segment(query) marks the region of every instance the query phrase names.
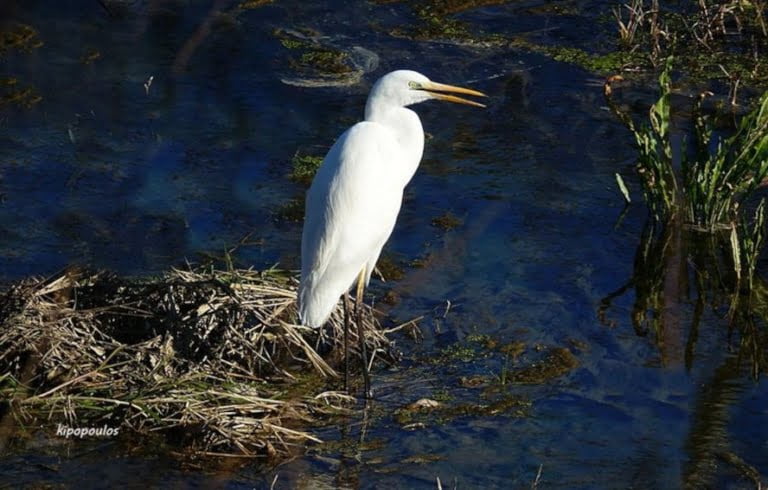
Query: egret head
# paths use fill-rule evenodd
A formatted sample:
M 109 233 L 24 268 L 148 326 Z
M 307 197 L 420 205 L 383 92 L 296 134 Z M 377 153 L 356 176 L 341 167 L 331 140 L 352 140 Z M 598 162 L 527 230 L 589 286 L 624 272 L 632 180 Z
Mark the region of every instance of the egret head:
M 434 99 L 482 107 L 486 105 L 451 94 L 459 94 L 486 97 L 483 93 L 474 90 L 433 82 L 427 77 L 417 72 L 409 70 L 398 70 L 389 73 L 380 78 L 374 85 L 369 95 L 368 105 L 383 103 L 403 107 Z

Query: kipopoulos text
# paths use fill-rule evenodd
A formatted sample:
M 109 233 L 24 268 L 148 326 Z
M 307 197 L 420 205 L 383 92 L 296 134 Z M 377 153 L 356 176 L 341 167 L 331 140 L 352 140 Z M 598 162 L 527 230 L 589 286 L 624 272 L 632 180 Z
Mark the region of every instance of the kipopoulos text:
M 56 435 L 60 437 L 69 438 L 96 438 L 115 437 L 119 435 L 119 427 L 110 427 L 106 425 L 99 427 L 72 427 L 61 424 L 57 425 Z

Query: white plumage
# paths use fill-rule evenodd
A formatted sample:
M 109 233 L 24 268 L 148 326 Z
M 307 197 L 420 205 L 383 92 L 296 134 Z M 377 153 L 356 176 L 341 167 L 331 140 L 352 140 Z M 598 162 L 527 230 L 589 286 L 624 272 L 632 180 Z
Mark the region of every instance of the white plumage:
M 302 240 L 301 279 L 298 296 L 300 321 L 310 327 L 321 327 L 335 308 L 341 295 L 350 289 L 363 270 L 366 286 L 382 249 L 392 232 L 401 206 L 403 191 L 418 167 L 424 149 L 424 133 L 419 117 L 406 106 L 432 99 L 437 99 L 479 106 L 483 105 L 446 93 L 451 92 L 483 96 L 480 92 L 431 82 L 428 78 L 414 71 L 400 70 L 388 74 L 378 80 L 370 92 L 365 111 L 365 120 L 356 124 L 343 133 L 325 157 L 306 195 L 305 218 Z

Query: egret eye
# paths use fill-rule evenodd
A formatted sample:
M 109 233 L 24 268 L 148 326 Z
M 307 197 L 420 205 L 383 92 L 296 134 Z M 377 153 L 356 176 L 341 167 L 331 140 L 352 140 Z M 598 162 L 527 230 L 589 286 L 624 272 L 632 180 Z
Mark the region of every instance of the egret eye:
M 412 89 L 416 90 L 421 88 L 421 84 L 417 82 L 411 81 L 408 84 L 409 88 Z

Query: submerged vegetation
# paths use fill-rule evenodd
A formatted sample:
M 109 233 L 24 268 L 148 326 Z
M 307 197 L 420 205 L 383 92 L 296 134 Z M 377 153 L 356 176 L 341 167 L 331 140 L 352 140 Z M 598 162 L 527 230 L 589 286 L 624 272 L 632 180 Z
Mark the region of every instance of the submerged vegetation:
M 323 160 L 322 156 L 302 155 L 296 153 L 291 161 L 292 171 L 290 175 L 291 179 L 297 182 L 304 184 L 308 186 L 312 181 Z
M 43 43 L 39 36 L 38 32 L 32 27 L 24 24 L 16 24 L 0 29 L 0 59 L 8 52 L 12 50 L 18 50 L 28 52 L 41 47 Z
M 607 100 L 614 111 L 627 126 L 634 136 L 639 152 L 637 167 L 646 201 L 658 220 L 667 221 L 679 218 L 692 225 L 709 231 L 719 228 L 731 228 L 738 222 L 745 203 L 762 185 L 768 174 L 768 92 L 759 99 L 754 110 L 742 118 L 733 135 L 726 137 L 714 134 L 708 117 L 702 113 L 701 104 L 708 93 L 702 93 L 698 98 L 694 108 L 693 148 L 683 147 L 680 151 L 680 172 L 676 164 L 672 141 L 671 88 L 670 74 L 673 64 L 669 58 L 659 80 L 661 94 L 657 102 L 650 109 L 650 124 L 637 124 L 614 104 L 610 85 L 606 85 Z
M 349 50 L 340 48 L 330 43 L 317 31 L 307 28 L 295 29 L 277 29 L 272 33 L 285 50 L 287 55 L 286 62 L 290 75 L 282 79 L 285 84 L 309 87 L 334 86 L 344 86 L 351 85 L 360 81 L 365 69 L 352 53 L 368 52 L 360 47 Z
M 42 98 L 33 87 L 24 86 L 15 78 L 0 79 L 0 108 L 7 105 L 25 108 L 29 108 L 40 102 Z
M 739 357 L 749 360 L 753 377 L 768 369 L 766 362 L 768 311 L 764 310 L 766 285 L 756 273 L 757 263 L 765 242 L 765 201 L 760 191 L 768 177 L 768 92 L 758 99 L 753 110 L 742 117 L 729 134 L 714 131 L 702 108 L 702 103 L 710 93 L 702 93 L 694 102 L 692 141 L 682 138 L 683 144 L 676 148 L 671 103 L 671 80 L 672 58 L 667 61 L 659 79 L 660 97 L 649 109 L 649 123 L 637 123 L 614 102 L 612 84 L 618 77 L 612 77 L 605 85 L 606 101 L 633 134 L 638 148 L 637 174 L 652 218 L 646 226 L 635 260 L 635 273 L 631 280 L 603 300 L 600 312 L 602 320 L 615 299 L 634 287 L 635 295 L 632 322 L 638 335 L 653 333 L 662 355 L 662 364 L 683 357 L 688 367 L 692 364 L 699 327 L 705 307 L 708 303 L 717 316 L 724 307 L 729 332 L 739 332 Z M 691 283 L 695 294 L 692 318 L 687 340 L 670 341 L 670 330 L 678 330 L 680 310 L 688 303 L 684 285 Z M 671 352 L 671 347 L 683 344 L 684 352 Z
M 105 424 L 140 434 L 165 434 L 172 440 L 183 440 L 185 451 L 209 454 L 281 457 L 317 440 L 311 428 L 325 424 L 334 414 L 345 413 L 354 399 L 332 389 L 342 360 L 343 330 L 341 312 L 334 312 L 325 330 L 312 330 L 295 324 L 295 286 L 289 277 L 276 271 L 208 270 L 186 271 L 174 270 L 160 278 L 143 281 L 121 279 L 108 273 L 71 271 L 51 279 L 28 279 L 14 285 L 0 296 L 0 392 L 5 403 L 0 408 L 0 417 L 14 417 L 21 428 L 54 418 L 74 426 Z M 366 342 L 375 362 L 393 360 L 392 345 L 378 328 L 369 307 L 365 307 Z M 350 331 L 352 356 L 359 360 L 355 327 Z
M 22 24 L 15 24 L 0 28 L 0 61 L 11 51 L 19 51 L 27 53 L 44 45 L 38 33 L 33 27 Z M 30 108 L 43 99 L 33 87 L 27 86 L 15 77 L 0 77 L 0 110 L 5 106 L 12 106 L 24 108 Z
M 569 348 L 536 344 L 528 345 L 520 341 L 503 342 L 499 339 L 486 334 L 470 334 L 464 340 L 446 346 L 435 355 L 424 360 L 431 370 L 437 371 L 437 377 L 440 381 L 430 398 L 424 398 L 395 410 L 393 419 L 405 429 L 417 429 L 431 425 L 448 423 L 457 418 L 498 416 L 513 417 L 526 417 L 530 415 L 532 404 L 528 390 L 524 396 L 520 392 L 521 385 L 544 386 L 566 376 L 580 366 L 579 361 Z M 483 374 L 465 375 L 468 366 Z

